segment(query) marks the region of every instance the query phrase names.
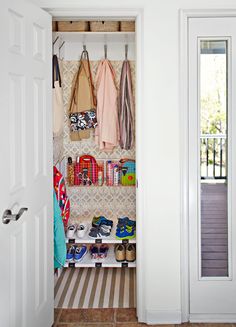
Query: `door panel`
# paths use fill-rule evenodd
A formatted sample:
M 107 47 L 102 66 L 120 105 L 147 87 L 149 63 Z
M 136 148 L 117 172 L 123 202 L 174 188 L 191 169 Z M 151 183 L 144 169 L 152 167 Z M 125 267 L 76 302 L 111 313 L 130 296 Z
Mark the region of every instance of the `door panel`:
M 235 205 L 233 199 L 236 195 L 236 176 L 234 168 L 236 161 L 236 152 L 235 135 L 236 117 L 234 108 L 236 104 L 235 92 L 231 91 L 236 89 L 236 18 L 191 18 L 189 22 L 189 168 L 189 204 L 190 282 L 190 319 L 195 320 L 204 315 L 209 317 L 213 315 L 236 314 L 236 288 L 235 273 L 236 253 L 235 249 L 236 243 L 236 223 L 233 218 L 236 213 Z M 226 105 L 227 115 L 225 162 L 225 180 L 220 182 L 220 178 L 224 175 L 220 168 L 221 159 L 216 159 L 218 139 L 224 136 L 221 130 L 220 135 L 206 135 L 202 136 L 203 108 L 208 116 L 211 109 L 202 100 L 203 86 L 207 88 L 213 86 L 217 79 L 214 74 L 214 68 L 220 59 L 223 72 L 221 78 L 222 84 L 226 78 L 226 86 L 222 86 L 226 93 Z M 200 71 L 204 63 L 201 53 L 211 53 L 226 53 L 227 69 L 226 69 L 224 60 L 214 57 L 215 62 L 207 62 L 204 69 L 209 71 L 214 78 L 210 81 L 202 81 L 201 77 L 207 79 L 205 71 Z M 206 161 L 207 167 L 202 168 L 204 151 L 208 156 L 211 151 L 213 157 Z M 202 141 L 206 137 L 205 147 L 202 152 Z M 208 174 L 212 166 L 212 176 Z M 225 51 L 220 45 L 225 44 Z M 201 48 L 206 43 L 207 47 Z M 203 171 L 207 171 L 207 180 L 206 175 Z M 215 105 L 219 105 L 218 99 Z
M 5 209 L 10 209 L 15 214 L 23 207 L 27 207 L 28 211 L 24 213 L 20 219 L 5 225 L 0 221 L 0 255 L 3 263 L 0 272 L 0 307 L 1 325 L 8 327 L 50 327 L 53 322 L 53 221 L 52 198 L 52 144 L 51 111 L 51 18 L 48 14 L 27 1 L 17 1 L 12 0 L 1 3 L 0 20 L 0 37 L 2 57 L 0 64 L 0 103 L 1 109 L 0 132 L 1 169 L 0 174 L 1 184 L 0 219 Z
M 25 76 L 10 73 L 9 76 L 9 118 L 11 123 L 10 144 L 11 144 L 10 151 L 10 175 L 11 179 L 10 184 L 10 192 L 13 193 L 19 191 L 25 187 L 25 165 L 24 158 L 26 157 L 25 140 L 25 126 L 24 126 L 26 118 L 25 111 Z

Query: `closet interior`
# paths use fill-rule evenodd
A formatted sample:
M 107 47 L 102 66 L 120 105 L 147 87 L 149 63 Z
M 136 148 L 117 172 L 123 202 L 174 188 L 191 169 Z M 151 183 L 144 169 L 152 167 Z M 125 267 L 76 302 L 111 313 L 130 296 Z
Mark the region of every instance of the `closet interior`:
M 55 174 L 60 173 L 63 178 L 69 203 L 65 205 L 67 212 L 63 218 L 66 247 L 66 261 L 55 272 L 55 308 L 89 308 L 136 307 L 136 181 L 135 148 L 135 95 L 136 73 L 135 62 L 136 50 L 134 21 L 61 21 L 55 18 L 53 24 L 53 54 L 57 56 L 60 74 L 60 81 L 54 64 L 54 76 L 61 88 L 62 99 L 53 93 L 58 107 L 63 103 L 63 112 L 61 118 L 58 112 L 54 110 L 54 124 L 57 125 L 53 138 L 54 188 L 60 206 L 60 177 L 55 183 Z M 86 105 L 89 101 L 93 103 L 87 109 Z M 82 68 L 82 61 L 86 63 Z M 58 92 L 55 87 L 53 92 Z

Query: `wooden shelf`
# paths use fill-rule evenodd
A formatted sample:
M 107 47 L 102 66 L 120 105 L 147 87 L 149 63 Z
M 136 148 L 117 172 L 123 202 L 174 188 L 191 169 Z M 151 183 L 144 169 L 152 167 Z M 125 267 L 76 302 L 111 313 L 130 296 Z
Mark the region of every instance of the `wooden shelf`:
M 135 32 L 53 32 L 53 38 L 55 41 L 55 38 L 59 36 L 63 41 L 70 42 L 83 42 L 81 43 L 88 42 L 106 42 L 110 43 L 115 42 L 135 42 Z

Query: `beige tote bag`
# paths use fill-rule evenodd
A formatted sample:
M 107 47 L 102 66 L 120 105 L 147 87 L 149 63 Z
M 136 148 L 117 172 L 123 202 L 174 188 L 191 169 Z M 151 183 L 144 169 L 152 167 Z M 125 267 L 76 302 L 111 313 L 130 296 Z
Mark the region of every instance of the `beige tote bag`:
M 81 55 L 81 58 L 78 71 L 74 78 L 72 85 L 72 90 L 69 108 L 68 112 L 70 117 L 70 113 L 71 114 L 81 113 L 88 110 L 95 109 L 96 107 L 96 99 L 94 95 L 94 89 L 92 77 L 89 60 L 88 51 L 84 50 Z M 79 141 L 83 139 L 86 139 L 90 137 L 90 133 L 89 128 L 85 130 L 77 131 L 71 131 L 70 136 L 72 141 Z
M 59 68 L 58 60 L 56 55 L 53 55 L 53 88 L 52 92 L 53 100 L 53 136 L 56 137 L 62 135 L 63 131 L 64 121 L 64 110 L 62 93 L 61 82 L 61 78 Z

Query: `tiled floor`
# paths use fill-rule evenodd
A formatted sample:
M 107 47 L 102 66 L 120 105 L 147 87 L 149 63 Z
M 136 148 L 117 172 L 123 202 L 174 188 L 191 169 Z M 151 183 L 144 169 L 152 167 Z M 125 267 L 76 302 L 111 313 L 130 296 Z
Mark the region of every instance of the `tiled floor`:
M 136 313 L 136 309 L 55 309 L 55 320 L 54 327 L 131 327 L 148 326 L 171 327 L 179 327 L 177 326 L 186 327 L 236 327 L 236 324 L 193 324 L 171 325 L 151 325 L 141 324 L 137 322 Z

